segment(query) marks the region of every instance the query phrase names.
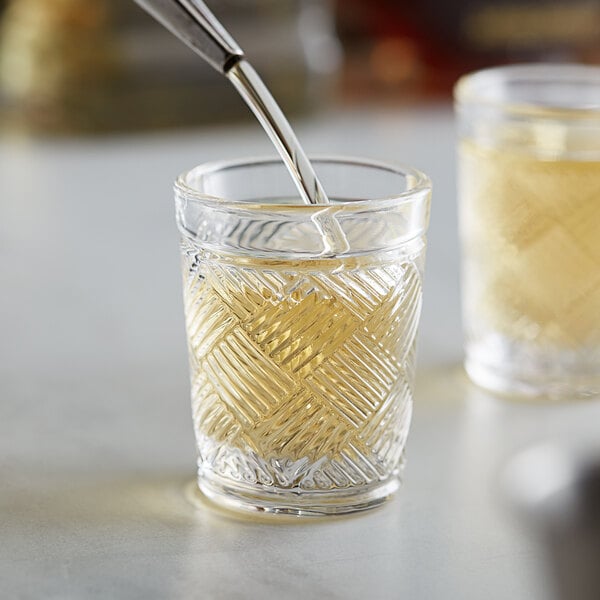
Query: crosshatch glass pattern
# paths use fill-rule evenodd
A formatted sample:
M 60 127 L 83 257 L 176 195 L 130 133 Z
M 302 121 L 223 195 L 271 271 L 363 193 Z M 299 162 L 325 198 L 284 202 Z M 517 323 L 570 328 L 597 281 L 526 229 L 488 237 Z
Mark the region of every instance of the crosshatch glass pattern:
M 203 165 L 182 176 L 175 185 L 178 226 L 182 235 L 183 287 L 190 365 L 193 420 L 198 452 L 198 487 L 205 497 L 238 510 L 311 516 L 355 512 L 380 504 L 397 489 L 412 412 L 416 338 L 422 299 L 422 279 L 431 184 L 419 171 L 362 160 L 324 157 L 312 161 L 332 201 L 327 205 L 300 205 L 294 195 L 285 167 L 276 159 L 255 159 Z
M 194 425 L 198 445 L 200 470 L 252 484 L 307 490 L 331 490 L 375 482 L 392 476 L 398 468 L 410 422 L 416 334 L 421 302 L 420 254 L 402 262 L 370 263 L 371 259 L 329 259 L 272 264 L 267 261 L 227 260 L 202 252 L 188 241 L 184 241 L 184 296 L 189 347 Z

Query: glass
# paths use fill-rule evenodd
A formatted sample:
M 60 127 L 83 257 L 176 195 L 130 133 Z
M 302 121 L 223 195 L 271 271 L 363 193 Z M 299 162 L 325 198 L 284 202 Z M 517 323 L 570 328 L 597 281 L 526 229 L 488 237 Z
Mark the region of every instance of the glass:
M 312 161 L 331 199 L 330 205 L 300 205 L 291 178 L 279 158 L 205 164 L 181 176 L 175 184 L 177 219 L 182 241 L 184 299 L 190 363 L 193 418 L 198 454 L 198 485 L 204 495 L 220 504 L 240 510 L 301 515 L 321 515 L 354 512 L 378 505 L 397 489 L 400 466 L 411 417 L 416 335 L 422 296 L 422 277 L 430 199 L 430 180 L 416 170 L 356 159 L 321 158 Z M 331 251 L 324 224 L 336 218 L 347 240 L 342 251 Z
M 600 67 L 540 64 L 493 68 L 461 78 L 454 92 L 460 127 L 459 172 L 460 221 L 463 252 L 463 313 L 466 341 L 466 370 L 473 381 L 496 392 L 554 399 L 592 397 L 600 394 Z

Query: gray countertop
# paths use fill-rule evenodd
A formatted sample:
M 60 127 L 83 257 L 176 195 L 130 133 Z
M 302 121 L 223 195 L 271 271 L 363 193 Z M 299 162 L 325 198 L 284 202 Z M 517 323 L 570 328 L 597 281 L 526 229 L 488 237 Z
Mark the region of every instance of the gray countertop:
M 371 513 L 357 517 L 306 523 L 261 523 L 241 520 L 191 505 L 185 493 L 194 476 L 195 455 L 189 410 L 187 367 L 180 284 L 178 238 L 175 227 L 171 183 L 177 173 L 206 160 L 271 152 L 268 143 L 254 126 L 79 140 L 3 139 L 0 143 L 0 320 L 0 595 L 4 598 L 308 598 L 341 599 L 368 598 L 541 600 L 548 597 L 547 580 L 538 550 L 501 498 L 498 472 L 507 457 L 532 441 L 593 435 L 600 417 L 599 403 L 549 406 L 503 402 L 470 385 L 462 375 L 454 169 L 454 133 L 450 107 L 397 111 L 341 112 L 298 123 L 298 132 L 309 152 L 344 153 L 411 163 L 432 176 L 434 189 L 415 408 L 403 485 L 395 499 Z

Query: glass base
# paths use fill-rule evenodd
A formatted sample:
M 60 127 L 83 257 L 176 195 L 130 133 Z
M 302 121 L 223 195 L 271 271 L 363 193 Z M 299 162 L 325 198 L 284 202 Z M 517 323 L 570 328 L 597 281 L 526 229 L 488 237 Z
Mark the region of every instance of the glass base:
M 384 503 L 399 488 L 400 480 L 397 473 L 386 480 L 356 489 L 311 492 L 287 490 L 275 490 L 266 486 L 262 489 L 239 482 L 235 482 L 215 475 L 203 475 L 198 481 L 199 491 L 207 498 L 218 506 L 243 514 L 304 517 L 317 517 L 341 515 L 347 515 L 372 509 Z
M 531 399 L 541 399 L 562 401 L 600 398 L 600 362 L 597 357 L 598 351 L 589 349 L 577 351 L 571 351 L 537 347 L 533 344 L 509 340 L 501 336 L 491 335 L 481 341 L 468 343 L 466 349 L 465 369 L 470 379 L 478 385 L 495 393 Z

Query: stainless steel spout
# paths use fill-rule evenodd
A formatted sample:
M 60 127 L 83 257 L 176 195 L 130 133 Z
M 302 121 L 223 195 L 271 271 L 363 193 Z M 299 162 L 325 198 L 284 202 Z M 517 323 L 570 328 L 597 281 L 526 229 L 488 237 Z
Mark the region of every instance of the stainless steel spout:
M 149 13 L 189 47 L 201 56 L 218 71 L 224 74 L 244 56 L 243 51 L 208 8 L 201 0 L 134 0 Z

